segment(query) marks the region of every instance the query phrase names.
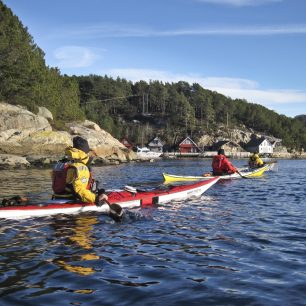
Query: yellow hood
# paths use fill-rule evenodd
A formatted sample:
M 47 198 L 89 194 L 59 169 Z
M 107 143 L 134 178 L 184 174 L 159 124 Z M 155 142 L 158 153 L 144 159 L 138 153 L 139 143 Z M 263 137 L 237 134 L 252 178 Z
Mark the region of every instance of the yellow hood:
M 89 158 L 88 154 L 87 154 L 83 151 L 75 148 L 73 147 L 67 147 L 65 150 L 65 154 L 68 158 L 72 160 L 81 162 L 85 164 L 88 162 Z

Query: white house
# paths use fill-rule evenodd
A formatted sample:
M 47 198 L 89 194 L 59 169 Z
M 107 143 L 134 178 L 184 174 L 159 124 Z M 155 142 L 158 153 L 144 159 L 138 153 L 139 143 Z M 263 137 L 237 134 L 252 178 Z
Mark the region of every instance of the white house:
M 272 145 L 266 138 L 262 137 L 257 139 L 252 139 L 246 146 L 246 150 L 250 152 L 256 152 L 260 154 L 272 154 L 273 152 L 273 147 Z
M 159 137 L 155 137 L 155 138 L 151 140 L 148 144 L 149 149 L 153 152 L 158 152 L 162 153 L 163 152 L 163 148 L 164 144 Z

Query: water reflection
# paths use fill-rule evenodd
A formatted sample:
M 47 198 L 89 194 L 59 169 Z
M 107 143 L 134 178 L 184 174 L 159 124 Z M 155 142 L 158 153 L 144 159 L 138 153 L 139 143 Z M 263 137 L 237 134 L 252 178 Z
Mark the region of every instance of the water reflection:
M 54 231 L 54 237 L 64 237 L 64 244 L 68 246 L 72 249 L 76 249 L 76 251 L 70 252 L 70 256 L 63 255 L 53 258 L 52 262 L 70 272 L 82 275 L 90 275 L 96 272 L 94 267 L 90 265 L 90 261 L 98 260 L 100 258 L 94 250 L 93 245 L 94 240 L 93 233 L 94 225 L 99 222 L 96 216 L 88 215 L 80 215 L 62 219 L 54 219 L 54 223 L 51 225 Z M 82 250 L 77 250 L 79 246 Z M 80 252 L 83 250 L 87 252 Z M 73 262 L 78 262 L 74 264 Z

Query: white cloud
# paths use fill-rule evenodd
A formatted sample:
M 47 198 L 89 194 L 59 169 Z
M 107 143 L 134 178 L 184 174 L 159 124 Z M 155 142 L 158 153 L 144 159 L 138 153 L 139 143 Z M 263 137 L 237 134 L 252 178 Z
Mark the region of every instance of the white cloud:
M 261 26 L 228 26 L 219 26 L 215 27 L 209 26 L 193 28 L 174 29 L 166 30 L 156 30 L 143 27 L 145 26 L 115 25 L 112 24 L 108 25 L 99 25 L 88 27 L 85 26 L 78 30 L 74 29 L 73 30 L 61 31 L 60 34 L 56 34 L 57 37 L 72 37 L 80 39 L 84 38 L 88 39 L 89 38 L 96 39 L 106 37 L 163 37 L 196 36 L 215 36 L 219 35 L 234 36 L 254 36 L 281 35 L 306 34 L 306 24 L 292 24 Z
M 93 63 L 97 58 L 97 56 L 89 49 L 84 47 L 74 46 L 64 46 L 59 48 L 54 51 L 54 57 L 56 58 L 57 62 L 57 66 L 60 68 L 82 68 L 91 66 Z
M 114 69 L 101 73 L 110 75 L 114 77 L 118 76 L 135 82 L 140 80 L 144 80 L 148 82 L 151 80 L 158 80 L 164 82 L 172 82 L 185 81 L 191 84 L 194 83 L 199 83 L 202 87 L 218 92 L 234 99 L 238 98 L 241 99 L 245 99 L 249 102 L 260 104 L 268 108 L 275 108 L 278 106 L 284 106 L 292 104 L 299 104 L 306 103 L 306 91 L 293 90 L 289 89 L 272 89 L 268 90 L 260 89 L 258 82 L 251 80 L 238 78 L 216 77 L 204 77 L 194 74 L 176 74 L 166 71 L 143 69 L 133 69 Z
M 267 90 L 255 89 L 239 88 L 241 89 L 218 87 L 211 88 L 209 89 L 222 93 L 227 96 L 234 98 L 246 99 L 249 102 L 261 104 L 269 107 L 283 104 L 298 103 L 306 103 L 306 92 L 302 91 L 287 89 L 281 90 L 283 89 L 273 89 Z
M 118 24 L 117 24 L 109 23 L 111 24 L 95 24 L 88 26 L 82 24 L 80 28 L 79 25 L 74 25 L 72 29 L 68 29 L 64 31 L 58 32 L 58 31 L 52 36 L 59 37 L 69 37 L 84 38 L 89 39 L 87 38 L 110 37 L 140 37 L 157 36 L 159 32 L 157 32 L 143 25 Z
M 254 6 L 267 4 L 272 3 L 280 2 L 283 0 L 196 0 L 199 2 L 215 4 L 223 4 L 236 6 L 240 7 L 241 6 Z
M 240 90 L 241 88 L 245 88 L 254 89 L 258 87 L 258 83 L 254 81 L 245 79 L 237 78 L 216 77 L 208 77 L 206 78 L 200 78 L 198 83 L 200 83 L 204 86 L 204 83 L 206 88 L 218 88 L 236 90 Z
M 250 36 L 282 35 L 301 34 L 306 34 L 306 25 L 276 25 L 274 26 L 263 26 L 249 27 L 245 26 L 241 27 L 242 26 L 234 27 L 218 27 L 212 28 L 212 27 L 193 29 L 187 29 L 168 31 L 160 32 L 154 34 L 157 36 L 200 36 L 215 35 Z
M 132 68 L 130 69 L 111 69 L 108 73 L 113 76 L 122 76 L 134 82 L 136 81 L 143 80 L 149 81 L 152 80 L 159 80 L 163 82 L 177 82 L 183 80 L 191 84 L 196 83 L 202 84 L 206 88 L 221 88 L 236 89 L 245 88 L 254 89 L 259 85 L 255 82 L 250 80 L 244 79 L 235 78 L 215 77 L 208 77 L 204 78 L 197 74 L 175 74 L 167 71 L 144 69 L 136 69 Z

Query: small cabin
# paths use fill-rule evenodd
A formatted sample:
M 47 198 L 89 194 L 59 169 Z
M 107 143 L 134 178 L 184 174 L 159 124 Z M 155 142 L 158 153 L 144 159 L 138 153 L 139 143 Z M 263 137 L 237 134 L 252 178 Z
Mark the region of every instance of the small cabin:
M 255 152 L 261 154 L 269 154 L 273 153 L 273 146 L 266 138 L 262 137 L 260 138 L 256 138 L 252 139 L 249 143 L 246 144 L 246 150 L 250 152 Z
M 181 154 L 188 153 L 200 153 L 201 151 L 201 150 L 198 146 L 190 137 L 186 137 L 179 145 L 179 151 Z
M 163 153 L 161 152 L 163 152 L 163 148 L 164 144 L 160 138 L 159 137 L 155 137 L 155 138 L 151 140 L 148 144 L 149 145 L 147 145 L 150 150 L 150 151 L 155 152 Z

